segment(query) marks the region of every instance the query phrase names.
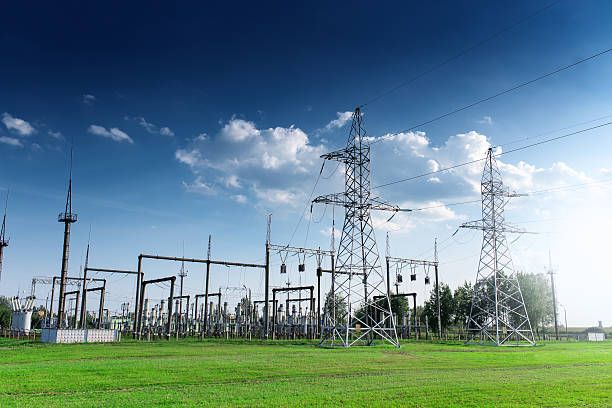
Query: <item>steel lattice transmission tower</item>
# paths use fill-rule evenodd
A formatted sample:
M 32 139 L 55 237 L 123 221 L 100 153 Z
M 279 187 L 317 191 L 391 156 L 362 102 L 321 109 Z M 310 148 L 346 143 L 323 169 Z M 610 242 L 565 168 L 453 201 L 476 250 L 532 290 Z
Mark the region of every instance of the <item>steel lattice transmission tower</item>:
M 386 284 L 379 260 L 379 255 L 370 214 L 370 210 L 401 211 L 398 207 L 389 204 L 370 194 L 370 147 L 367 141 L 360 110 L 358 107 L 353 114 L 351 128 L 346 148 L 320 156 L 326 160 L 334 160 L 345 164 L 345 192 L 317 197 L 313 202 L 341 206 L 345 207 L 345 218 L 335 266 L 332 270 L 332 306 L 326 308 L 320 344 L 349 347 L 356 344 L 371 345 L 377 336 L 399 347 L 397 335 Z
M 516 274 L 513 265 L 506 239 L 506 233 L 523 233 L 525 232 L 505 224 L 504 208 L 509 198 L 521 195 L 509 192 L 504 185 L 491 147 L 487 153 L 481 184 L 482 204 L 482 219 L 463 224 L 461 228 L 479 229 L 483 231 L 483 240 L 478 270 L 472 300 L 468 326 L 469 337 L 466 343 L 503 345 L 507 342 L 516 340 L 516 345 L 523 341 L 535 346 L 532 329 Z

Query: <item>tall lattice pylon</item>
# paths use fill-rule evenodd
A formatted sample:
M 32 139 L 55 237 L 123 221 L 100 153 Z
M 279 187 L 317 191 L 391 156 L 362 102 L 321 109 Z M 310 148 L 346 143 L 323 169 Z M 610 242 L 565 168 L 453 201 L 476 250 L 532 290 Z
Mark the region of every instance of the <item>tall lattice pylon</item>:
M 345 210 L 344 223 L 335 266 L 332 272 L 332 288 L 331 307 L 326 307 L 320 344 L 334 346 L 371 345 L 376 338 L 381 338 L 399 347 L 397 335 L 386 285 L 379 260 L 379 255 L 370 214 L 370 210 L 400 211 L 400 209 L 370 195 L 370 147 L 367 141 L 360 110 L 358 107 L 353 114 L 351 128 L 346 148 L 323 155 L 322 159 L 338 161 L 345 164 L 345 192 L 316 197 L 312 202 L 343 206 Z
M 478 270 L 472 300 L 468 326 L 469 337 L 466 343 L 490 344 L 496 345 L 527 344 L 536 345 L 517 276 L 514 270 L 506 239 L 506 233 L 524 232 L 505 224 L 504 208 L 509 198 L 519 196 L 519 194 L 509 192 L 504 186 L 492 149 L 488 149 L 487 155 L 481 183 L 482 205 L 482 219 L 464 224 L 460 227 L 483 230 L 483 240 Z

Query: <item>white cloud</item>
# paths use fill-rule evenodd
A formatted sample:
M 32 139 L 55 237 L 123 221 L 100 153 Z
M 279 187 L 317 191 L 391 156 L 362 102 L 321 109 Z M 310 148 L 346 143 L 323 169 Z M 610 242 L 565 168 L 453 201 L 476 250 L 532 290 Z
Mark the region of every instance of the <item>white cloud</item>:
M 196 149 L 188 150 L 180 149 L 175 152 L 175 157 L 178 161 L 191 167 L 195 170 L 198 166 L 202 166 L 203 161 L 201 153 Z
M 42 148 L 39 144 L 34 142 L 33 144 L 32 142 L 32 146 L 31 144 L 33 150 L 42 150 Z
M 245 203 L 248 201 L 247 197 L 241 194 L 237 194 L 239 195 L 232 195 L 231 198 L 237 202 L 240 203 Z
M 147 132 L 152 133 L 157 133 L 157 127 L 151 123 L 147 122 L 144 117 L 140 117 L 135 119 L 139 121 L 138 122 Z
M 91 106 L 95 103 L 97 99 L 94 95 L 90 94 L 84 94 L 82 97 L 82 103 L 87 105 Z
M 26 121 L 22 119 L 13 117 L 10 113 L 4 112 L 2 116 L 2 121 L 8 130 L 11 130 L 22 136 L 27 136 L 31 135 L 37 131 L 31 124 Z
M 229 188 L 241 188 L 241 184 L 240 184 L 237 176 L 235 175 L 231 175 L 223 180 L 226 187 Z
M 247 197 L 251 195 L 255 198 L 251 201 L 256 205 L 272 205 L 280 203 L 303 205 L 305 185 L 312 182 L 312 175 L 321 164 L 319 156 L 327 150 L 321 145 L 313 145 L 304 131 L 294 126 L 259 129 L 253 122 L 233 117 L 227 123 L 222 123 L 217 136 L 212 138 L 204 133 L 190 141 L 187 146 L 175 151 L 175 158 L 181 163 L 188 165 L 197 176 L 205 174 L 208 180 L 217 180 L 219 191 L 224 191 L 230 196 L 235 194 L 235 189 L 244 189 L 240 192 Z
M 232 118 L 222 129 L 220 133 L 222 137 L 229 141 L 238 142 L 251 138 L 258 136 L 261 133 L 256 128 L 253 122 Z
M 154 134 L 159 134 L 165 136 L 173 137 L 176 134 L 170 128 L 165 126 L 160 128 L 156 125 L 152 123 L 147 121 L 144 117 L 136 117 L 124 116 L 124 120 L 133 120 L 137 122 L 140 126 L 144 128 L 147 133 Z
M 184 181 L 182 183 L 187 191 L 201 194 L 206 195 L 214 195 L 216 192 L 212 186 L 204 182 L 201 176 L 198 176 L 193 183 L 189 184 Z
M 2 143 L 17 147 L 23 147 L 23 145 L 20 140 L 15 138 L 4 136 L 0 136 L 0 143 Z
M 489 125 L 493 124 L 493 120 L 491 116 L 484 116 L 483 118 L 477 121 L 477 123 L 483 124 L 487 124 Z
M 173 131 L 168 127 L 162 127 L 159 132 L 161 135 L 166 136 L 171 136 L 171 137 L 175 135 Z
M 88 132 L 99 136 L 106 137 L 118 142 L 125 141 L 130 142 L 128 143 L 133 143 L 133 140 L 124 132 L 117 128 L 110 128 L 108 131 L 105 127 L 97 125 L 89 125 Z
M 64 140 L 64 137 L 60 131 L 56 132 L 49 130 L 48 133 L 49 135 L 58 140 Z
M 344 112 L 337 112 L 337 118 L 331 121 L 327 124 L 325 125 L 324 130 L 326 131 L 330 131 L 334 129 L 338 129 L 343 127 L 349 120 L 351 120 L 353 113 L 352 111 L 348 111 Z

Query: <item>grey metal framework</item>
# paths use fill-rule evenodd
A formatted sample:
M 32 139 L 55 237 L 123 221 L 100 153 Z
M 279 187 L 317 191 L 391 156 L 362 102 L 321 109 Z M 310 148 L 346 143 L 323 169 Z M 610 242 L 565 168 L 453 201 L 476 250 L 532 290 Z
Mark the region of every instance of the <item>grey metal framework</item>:
M 509 198 L 520 196 L 519 194 L 509 192 L 504 186 L 492 149 L 488 149 L 487 155 L 481 183 L 482 205 L 482 219 L 462 224 L 461 228 L 479 229 L 483 231 L 483 240 L 478 270 L 472 300 L 468 326 L 469 336 L 466 343 L 501 345 L 521 344 L 521 342 L 535 345 L 532 329 L 516 274 L 513 265 L 506 239 L 505 233 L 521 233 L 525 232 L 505 224 L 504 208 Z
M 367 141 L 361 112 L 358 107 L 353 114 L 351 128 L 346 148 L 320 156 L 326 160 L 334 160 L 345 164 L 345 192 L 317 197 L 313 202 L 345 207 L 345 218 L 337 256 L 337 265 L 332 270 L 332 308 L 326 308 L 320 344 L 334 346 L 371 345 L 377 336 L 399 347 L 398 339 L 384 275 L 379 260 L 379 254 L 369 210 L 400 211 L 398 207 L 391 205 L 372 195 L 370 188 L 370 147 Z M 384 296 L 380 301 L 374 301 L 374 296 Z

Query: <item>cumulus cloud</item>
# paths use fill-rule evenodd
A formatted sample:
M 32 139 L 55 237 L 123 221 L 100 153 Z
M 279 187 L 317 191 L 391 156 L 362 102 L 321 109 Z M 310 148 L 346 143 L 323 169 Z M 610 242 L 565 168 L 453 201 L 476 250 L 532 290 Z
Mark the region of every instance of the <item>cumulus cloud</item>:
M 282 127 L 258 128 L 254 122 L 234 117 L 222 123 L 217 135 L 213 138 L 204 133 L 190 141 L 188 145 L 175 151 L 175 159 L 188 166 L 197 177 L 206 174 L 208 180 L 215 180 L 216 188 L 227 192 L 229 196 L 241 195 L 253 195 L 255 203 L 263 205 L 277 205 L 281 203 L 292 205 L 302 205 L 306 197 L 304 191 L 305 182 L 312 183 L 312 176 L 321 163 L 319 156 L 327 150 L 320 144 L 313 144 L 305 132 L 296 126 Z
M 105 127 L 97 125 L 89 125 L 88 132 L 95 135 L 106 137 L 118 142 L 126 141 L 130 143 L 134 143 L 133 142 L 132 138 L 124 132 L 117 128 L 110 128 L 108 131 Z
M 0 143 L 6 144 L 17 147 L 23 147 L 23 146 L 22 142 L 18 139 L 10 137 L 4 136 L 0 136 Z
M 90 94 L 84 94 L 82 97 L 82 103 L 86 105 L 92 106 L 96 101 L 97 99 L 94 95 Z
M 323 129 L 326 131 L 330 131 L 334 129 L 338 129 L 343 127 L 349 120 L 351 120 L 353 113 L 352 111 L 347 111 L 345 112 L 337 112 L 337 118 L 333 120 L 331 120 L 328 124 L 327 123 Z
M 8 130 L 13 131 L 18 134 L 22 136 L 29 136 L 36 132 L 36 129 L 28 122 L 22 119 L 14 117 L 10 114 L 5 111 L 2 115 L 2 121 Z

